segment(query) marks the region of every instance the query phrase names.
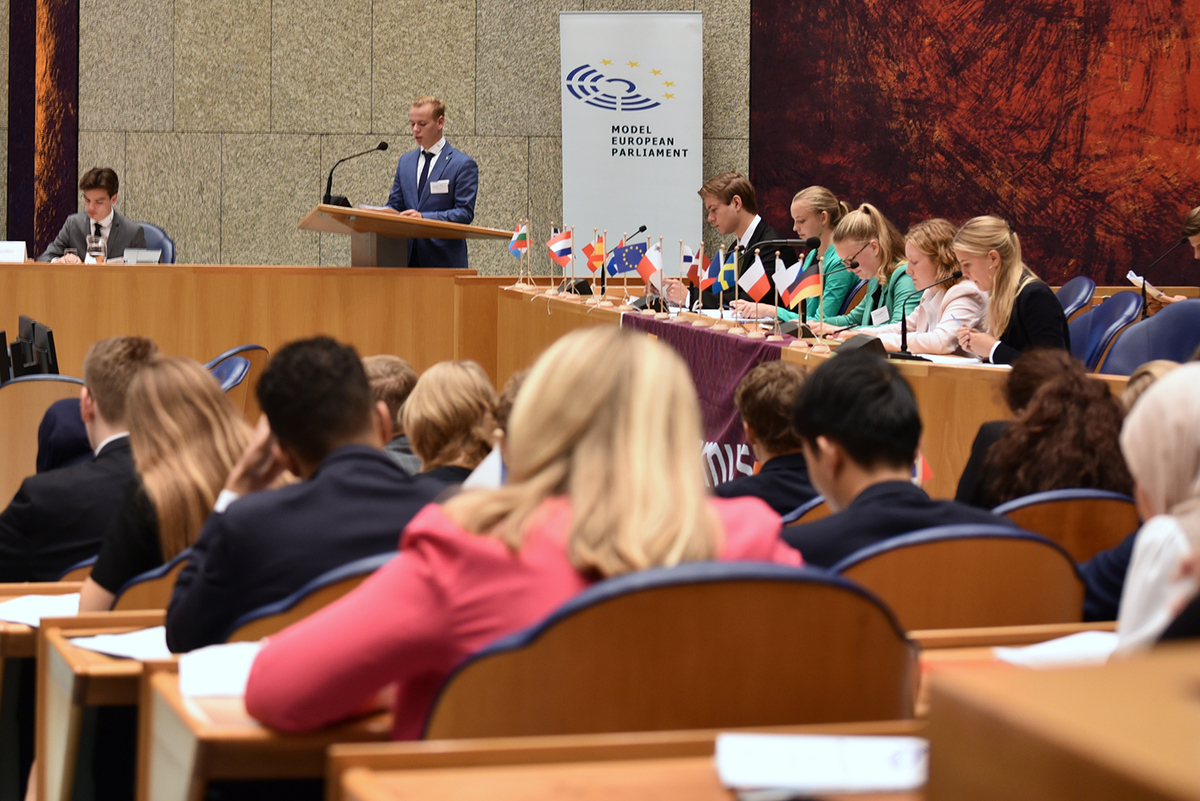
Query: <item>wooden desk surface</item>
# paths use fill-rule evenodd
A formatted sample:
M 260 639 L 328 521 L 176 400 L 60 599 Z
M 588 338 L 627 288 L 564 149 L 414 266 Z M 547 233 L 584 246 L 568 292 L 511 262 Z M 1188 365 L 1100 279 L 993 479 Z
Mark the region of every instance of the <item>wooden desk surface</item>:
M 1163 646 L 1146 655 L 1112 662 L 1102 667 L 1051 671 L 949 671 L 932 677 L 931 768 L 928 796 L 930 800 L 986 798 L 1057 799 L 1061 801 L 1108 799 L 1200 799 L 1200 644 Z

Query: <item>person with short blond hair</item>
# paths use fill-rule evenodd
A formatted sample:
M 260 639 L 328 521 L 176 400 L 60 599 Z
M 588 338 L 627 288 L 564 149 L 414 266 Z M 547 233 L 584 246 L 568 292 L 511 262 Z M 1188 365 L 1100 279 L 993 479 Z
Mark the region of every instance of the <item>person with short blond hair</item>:
M 74 564 L 97 554 L 106 528 L 119 510 L 126 485 L 135 476 L 126 418 L 126 397 L 131 383 L 139 371 L 159 356 L 154 341 L 140 337 L 113 337 L 93 344 L 84 358 L 83 372 L 85 384 L 80 393 L 80 412 L 93 454 L 87 461 L 27 477 L 0 517 L 0 581 L 52 581 Z
M 386 205 L 406 217 L 469 224 L 473 221 L 478 190 L 478 166 L 472 158 L 448 143 L 443 134 L 446 109 L 444 102 L 435 96 L 423 95 L 412 102 L 409 113 L 410 130 L 419 148 L 407 152 L 400 157 L 391 191 Z M 407 267 L 464 268 L 468 267 L 468 251 L 465 239 L 409 238 Z
M 718 485 L 714 491 L 717 496 L 726 498 L 746 496 L 760 497 L 781 516 L 790 512 L 817 495 L 810 482 L 802 450 L 802 440 L 790 422 L 792 406 L 805 380 L 805 370 L 797 365 L 779 360 L 760 364 L 749 371 L 735 390 L 734 400 L 742 419 L 746 440 L 761 468 L 756 474 L 735 478 Z
M 474 361 L 449 361 L 436 364 L 421 376 L 406 403 L 403 412 L 403 426 L 414 452 L 422 461 L 423 475 L 450 484 L 461 484 L 488 454 L 493 446 L 497 396 L 485 371 Z
M 413 453 L 410 442 L 404 432 L 402 417 L 402 409 L 418 380 L 417 373 L 408 362 L 397 356 L 384 354 L 364 357 L 362 361 L 375 402 L 385 402 L 393 423 L 392 438 L 384 447 L 384 451 L 410 476 L 421 472 L 421 460 Z

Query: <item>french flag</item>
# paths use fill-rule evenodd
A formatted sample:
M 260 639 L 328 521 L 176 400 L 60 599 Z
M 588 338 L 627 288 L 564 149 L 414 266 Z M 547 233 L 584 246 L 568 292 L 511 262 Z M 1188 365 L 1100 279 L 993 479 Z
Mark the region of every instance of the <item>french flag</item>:
M 771 284 L 760 256 L 756 253 L 754 262 L 749 269 L 745 270 L 737 284 L 756 302 L 761 301 L 770 290 Z

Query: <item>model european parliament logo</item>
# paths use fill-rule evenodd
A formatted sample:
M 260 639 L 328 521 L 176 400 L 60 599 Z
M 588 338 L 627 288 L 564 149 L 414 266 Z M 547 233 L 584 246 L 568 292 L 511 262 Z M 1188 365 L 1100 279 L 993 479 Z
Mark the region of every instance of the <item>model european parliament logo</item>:
M 634 112 L 650 110 L 661 106 L 675 98 L 675 82 L 664 76 L 663 71 L 633 60 L 618 63 L 611 59 L 601 59 L 599 67 L 586 63 L 571 70 L 566 77 L 566 89 L 577 99 L 596 108 L 620 112 Z

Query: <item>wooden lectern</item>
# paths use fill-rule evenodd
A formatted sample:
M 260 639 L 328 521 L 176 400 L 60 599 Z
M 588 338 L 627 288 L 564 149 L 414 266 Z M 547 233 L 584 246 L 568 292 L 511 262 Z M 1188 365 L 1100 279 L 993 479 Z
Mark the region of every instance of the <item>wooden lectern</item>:
M 408 240 L 412 238 L 467 239 L 510 239 L 512 235 L 509 231 L 427 219 L 404 217 L 391 210 L 376 210 L 319 204 L 298 223 L 298 229 L 325 233 L 348 234 L 351 239 L 351 265 L 357 267 L 407 267 Z

